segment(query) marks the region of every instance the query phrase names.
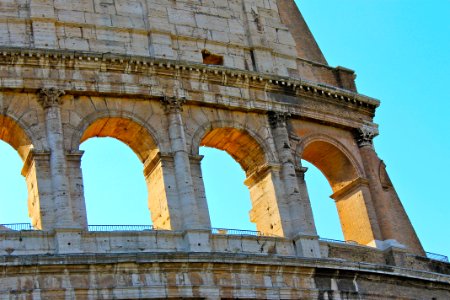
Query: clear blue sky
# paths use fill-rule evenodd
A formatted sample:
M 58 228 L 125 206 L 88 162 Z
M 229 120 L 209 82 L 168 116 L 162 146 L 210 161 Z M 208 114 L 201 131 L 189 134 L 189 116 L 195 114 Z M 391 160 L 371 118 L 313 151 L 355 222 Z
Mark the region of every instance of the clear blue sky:
M 384 160 L 395 187 L 426 250 L 450 255 L 450 198 L 445 188 L 448 184 L 450 165 L 450 119 L 447 115 L 450 111 L 450 14 L 450 1 L 444 0 L 419 1 L 391 0 L 304 0 L 298 2 L 303 15 L 308 23 L 330 65 L 335 66 L 339 65 L 356 70 L 359 92 L 380 99 L 382 103 L 375 120 L 380 126 L 380 136 L 375 139 L 375 147 L 380 157 Z M 82 149 L 86 150 L 82 165 L 85 184 L 89 224 L 151 224 L 146 200 L 147 192 L 142 173 L 142 166 L 133 152 L 124 145 L 112 139 L 91 139 L 82 144 Z M 242 183 L 245 178 L 243 171 L 228 155 L 216 150 L 202 149 L 204 155 L 203 168 L 206 190 L 214 227 L 249 229 L 256 228 L 248 221 L 248 212 L 251 206 L 248 191 Z M 0 188 L 2 192 L 0 215 L 0 223 L 28 222 L 26 201 L 27 195 L 24 179 L 20 175 L 22 163 L 18 155 L 10 146 L 0 142 Z M 332 191 L 318 170 L 311 166 L 306 176 L 319 234 L 323 237 L 343 239 L 334 203 L 328 197 Z

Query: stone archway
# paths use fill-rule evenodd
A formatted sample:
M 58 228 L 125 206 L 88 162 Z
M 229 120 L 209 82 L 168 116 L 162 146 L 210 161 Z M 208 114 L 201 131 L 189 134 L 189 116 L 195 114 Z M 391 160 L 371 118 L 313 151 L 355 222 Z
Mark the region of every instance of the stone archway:
M 373 206 L 368 182 L 365 178 L 362 170 L 355 159 L 351 154 L 342 144 L 330 137 L 323 135 L 313 135 L 303 139 L 297 147 L 297 158 L 303 159 L 311 163 L 321 171 L 328 181 L 334 193 L 330 197 L 335 200 L 345 240 L 352 241 L 365 245 L 373 244 L 374 241 L 380 239 L 380 231 Z
M 134 116 L 121 113 L 116 115 L 112 112 L 93 114 L 87 117 L 81 123 L 72 140 L 72 146 L 77 148 L 80 144 L 89 139 L 95 137 L 109 137 L 117 139 L 127 145 L 137 156 L 143 164 L 144 174 L 147 186 L 148 196 L 148 206 L 154 228 L 165 229 L 171 229 L 178 228 L 177 222 L 181 221 L 176 217 L 177 211 L 171 210 L 169 203 L 171 201 L 176 201 L 176 195 L 171 194 L 173 178 L 171 172 L 167 172 L 166 167 L 165 154 L 162 154 L 158 145 L 158 141 L 153 131 L 145 122 Z M 82 203 L 84 203 L 84 197 Z
M 43 229 L 46 222 L 42 220 L 42 211 L 47 205 L 41 202 L 40 192 L 42 192 L 38 186 L 38 182 L 44 186 L 45 176 L 40 176 L 37 172 L 36 168 L 40 166 L 40 157 L 48 157 L 48 153 L 41 150 L 35 150 L 32 140 L 32 134 L 27 131 L 27 127 L 20 123 L 20 120 L 15 120 L 13 117 L 5 115 L 0 115 L 0 139 L 9 144 L 18 154 L 24 163 L 21 173 L 25 178 L 28 192 L 28 214 L 31 220 L 32 227 L 36 229 Z M 41 166 L 41 171 L 45 171 L 45 167 Z
M 251 222 L 256 223 L 257 230 L 264 235 L 268 235 L 285 236 L 285 230 L 282 218 L 283 212 L 280 210 L 279 201 L 283 196 L 279 183 L 279 167 L 270 152 L 267 151 L 268 146 L 264 144 L 263 139 L 259 138 L 257 134 L 234 122 L 221 121 L 219 122 L 212 122 L 200 127 L 194 135 L 193 140 L 191 144 L 193 153 L 198 153 L 198 147 L 203 146 L 210 147 L 225 151 L 240 165 L 246 174 L 247 178 L 245 182 L 249 189 L 252 206 L 250 213 L 250 218 Z M 196 183 L 203 186 L 203 181 Z

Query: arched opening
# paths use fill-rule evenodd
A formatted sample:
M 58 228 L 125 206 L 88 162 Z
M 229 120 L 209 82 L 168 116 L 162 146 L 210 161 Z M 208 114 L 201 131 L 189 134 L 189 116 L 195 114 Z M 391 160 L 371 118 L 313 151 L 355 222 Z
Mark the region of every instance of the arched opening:
M 0 189 L 2 193 L 1 201 L 0 220 L 0 224 L 30 223 L 30 218 L 28 213 L 27 194 L 27 187 L 25 179 L 21 174 L 21 170 L 23 166 L 23 162 L 17 152 L 13 147 L 5 142 L 0 141 Z
M 318 235 L 323 238 L 339 240 L 344 240 L 343 234 L 336 205 L 330 197 L 333 193 L 331 188 L 327 180 L 320 170 L 310 163 L 304 160 L 301 161 L 302 166 L 307 168 L 307 172 L 305 174 L 305 180 L 307 183 L 309 199 L 310 199 L 312 210 Z
M 81 167 L 83 171 L 84 185 L 84 193 L 86 201 L 87 219 L 89 225 L 151 225 L 151 220 L 148 207 L 145 199 L 148 197 L 146 183 L 142 173 L 142 164 L 137 157 L 127 145 L 113 138 L 92 138 L 81 144 L 80 149 L 84 151 Z
M 0 215 L 0 223 L 31 223 L 34 228 L 38 229 L 42 229 L 42 224 L 40 208 L 40 199 L 37 187 L 36 165 L 30 162 L 27 166 L 23 166 L 33 148 L 31 140 L 29 136 L 18 122 L 7 116 L 2 115 L 0 118 L 0 138 L 1 142 L 0 149 L 1 156 L 0 161 L 2 171 L 0 175 L 1 189 L 3 194 L 2 198 L 6 200 L 2 205 L 2 212 Z M 29 229 L 28 225 L 26 226 L 21 226 L 11 229 Z M 22 172 L 26 183 L 24 188 L 24 178 L 20 176 Z
M 160 225 L 161 215 L 167 217 L 168 212 L 161 212 L 167 205 L 161 192 L 164 188 L 163 182 L 159 182 L 151 176 L 158 167 L 153 163 L 159 151 L 154 138 L 144 126 L 133 120 L 121 117 L 107 117 L 96 119 L 86 126 L 80 139 L 81 149 L 85 150 L 82 163 L 87 209 L 89 224 L 94 225 L 155 225 L 159 228 L 164 227 Z M 149 164 L 153 165 L 150 171 L 146 170 Z M 144 177 L 141 171 L 144 167 Z M 169 225 L 164 229 L 170 229 Z
M 254 223 L 250 222 L 249 213 L 251 209 L 251 204 L 249 190 L 244 184 L 245 178 L 245 173 L 240 166 L 233 158 L 224 151 L 219 150 L 207 147 L 200 147 L 200 154 L 204 156 L 201 165 L 206 194 L 211 222 L 212 228 L 250 230 L 255 232 L 256 226 Z
M 336 146 L 327 141 L 316 140 L 309 143 L 303 148 L 302 159 L 308 161 L 319 169 L 326 177 L 333 191 L 335 193 L 353 181 L 358 178 L 358 173 L 349 158 Z
M 355 242 L 366 245 L 372 243 L 377 237 L 376 219 L 373 215 L 373 210 L 370 206 L 371 201 L 371 197 L 367 182 L 362 176 L 360 171 L 356 166 L 355 161 L 342 145 L 330 139 L 320 137 L 315 139 L 305 139 L 300 152 L 301 159 L 306 160 L 317 168 L 326 178 L 333 193 L 331 197 L 335 201 L 345 241 Z M 316 215 L 322 213 L 316 209 Z M 317 223 L 316 219 L 316 226 L 320 227 Z
M 230 155 L 241 167 L 244 171 L 246 177 L 245 184 L 248 188 L 251 200 L 250 221 L 256 224 L 257 231 L 264 235 L 273 235 L 284 236 L 283 226 L 277 200 L 277 188 L 274 183 L 278 178 L 279 174 L 271 166 L 266 156 L 266 152 L 261 141 L 255 135 L 244 129 L 224 126 L 216 126 L 209 124 L 197 135 L 201 138 L 196 143 L 195 138 L 193 145 L 209 147 L 224 151 Z M 220 169 L 216 169 L 213 176 L 218 177 L 222 176 Z

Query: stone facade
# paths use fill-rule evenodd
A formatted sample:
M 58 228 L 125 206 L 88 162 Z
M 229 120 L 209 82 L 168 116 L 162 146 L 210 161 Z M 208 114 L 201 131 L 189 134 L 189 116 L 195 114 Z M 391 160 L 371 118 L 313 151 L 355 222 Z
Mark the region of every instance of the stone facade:
M 0 0 L 0 138 L 16 149 L 24 162 L 22 173 L 27 180 L 29 213 L 34 231 L 0 230 L 3 274 L 0 278 L 0 299 L 122 299 L 182 297 L 215 299 L 239 298 L 398 299 L 413 299 L 419 295 L 442 299 L 450 297 L 449 264 L 428 260 L 372 142 L 378 131 L 373 118 L 380 101 L 356 93 L 353 70 L 329 67 L 292 0 L 255 0 L 203 1 L 183 0 L 92 0 L 74 1 L 52 0 Z M 128 145 L 140 159 L 148 188 L 148 205 L 155 230 L 147 232 L 93 232 L 88 230 L 82 178 L 80 144 L 91 137 L 113 137 Z M 251 217 L 261 236 L 212 234 L 201 170 L 200 146 L 214 147 L 230 154 L 245 171 L 252 204 Z M 345 238 L 354 244 L 342 244 L 320 241 L 314 225 L 301 159 L 311 162 L 325 174 L 333 190 Z

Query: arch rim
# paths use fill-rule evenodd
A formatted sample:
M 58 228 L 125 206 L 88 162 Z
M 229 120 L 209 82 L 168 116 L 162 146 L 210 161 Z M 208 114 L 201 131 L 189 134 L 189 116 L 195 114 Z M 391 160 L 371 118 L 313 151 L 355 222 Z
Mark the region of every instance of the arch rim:
M 157 132 L 150 124 L 141 118 L 130 112 L 115 110 L 103 110 L 94 112 L 86 116 L 79 122 L 78 126 L 74 127 L 73 132 L 70 139 L 70 147 L 69 151 L 74 152 L 79 151 L 80 145 L 85 141 L 81 141 L 82 138 L 87 129 L 96 122 L 102 119 L 115 118 L 122 119 L 126 119 L 131 121 L 143 128 L 148 135 L 151 139 L 155 146 L 155 148 L 162 152 L 163 152 L 162 144 L 160 135 Z M 115 138 L 114 136 L 110 136 L 111 138 Z M 134 153 L 136 149 L 132 149 Z M 131 148 L 133 147 L 127 145 Z M 145 159 L 142 161 L 145 162 Z
M 324 134 L 310 134 L 300 140 L 297 144 L 295 151 L 295 161 L 296 165 L 301 166 L 301 159 L 303 159 L 303 153 L 306 147 L 311 144 L 315 142 L 324 142 L 329 144 L 337 148 L 350 162 L 352 166 L 356 172 L 357 178 L 365 178 L 365 174 L 363 168 L 358 161 L 351 151 L 342 143 L 338 140 Z
M 193 156 L 198 156 L 201 142 L 204 137 L 210 132 L 216 129 L 225 128 L 230 128 L 243 131 L 247 134 L 254 140 L 264 153 L 265 162 L 271 164 L 278 163 L 278 161 L 273 153 L 270 149 L 269 145 L 256 133 L 252 130 L 246 126 L 240 123 L 233 120 L 217 120 L 206 122 L 199 126 L 192 136 L 191 140 L 190 149 L 190 154 Z

